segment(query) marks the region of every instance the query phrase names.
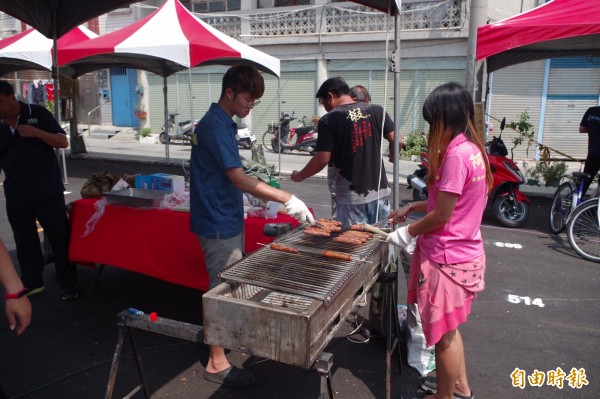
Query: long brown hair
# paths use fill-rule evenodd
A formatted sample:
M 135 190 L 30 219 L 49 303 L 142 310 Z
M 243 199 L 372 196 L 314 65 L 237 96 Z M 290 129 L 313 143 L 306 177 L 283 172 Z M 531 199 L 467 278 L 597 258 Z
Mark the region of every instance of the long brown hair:
M 493 185 L 493 177 L 482 138 L 475 128 L 474 115 L 474 107 L 472 98 L 468 91 L 461 85 L 453 81 L 439 86 L 429 94 L 423 105 L 423 116 L 430 126 L 428 142 L 429 171 L 426 184 L 432 185 L 435 181 L 448 146 L 453 138 L 462 133 L 479 148 L 485 163 L 486 171 L 486 186 L 489 192 Z

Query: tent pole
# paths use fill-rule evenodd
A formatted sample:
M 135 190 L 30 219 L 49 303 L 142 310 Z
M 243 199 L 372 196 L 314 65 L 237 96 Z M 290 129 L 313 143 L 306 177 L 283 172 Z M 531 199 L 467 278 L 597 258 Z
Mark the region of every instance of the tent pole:
M 280 78 L 278 75 L 278 87 L 277 91 L 278 107 L 278 113 L 277 117 L 278 123 L 278 130 L 276 134 L 280 135 L 279 136 L 278 143 L 279 143 L 278 147 L 278 172 L 281 177 L 281 146 L 282 148 L 281 139 L 281 117 L 280 119 L 281 111 L 281 95 Z
M 394 155 L 393 174 L 393 188 L 392 209 L 394 210 L 399 207 L 400 198 L 399 191 L 399 160 L 400 138 L 400 130 L 399 126 L 401 118 L 400 115 L 400 46 L 401 16 L 401 0 L 396 0 L 396 5 L 397 9 L 395 15 L 395 47 L 393 59 L 395 68 L 394 69 L 394 116 L 395 126 L 393 151 Z
M 175 73 L 176 83 L 176 110 L 181 110 L 180 95 L 181 97 L 180 90 L 180 78 L 179 73 Z M 181 119 L 181 118 L 182 117 L 178 118 Z
M 192 125 L 192 131 L 193 133 L 194 120 L 195 122 L 194 115 L 193 99 L 192 76 L 191 68 L 192 67 L 188 68 L 188 78 L 189 94 L 190 114 L 190 118 Z
M 169 146 L 170 138 L 169 140 L 170 133 L 168 117 L 168 111 L 167 88 L 167 78 L 165 75 L 163 78 L 163 88 L 164 106 L 165 128 L 166 139 L 165 146 L 165 162 L 167 165 L 170 163 L 169 154 Z
M 54 86 L 54 92 L 55 96 L 54 105 L 54 116 L 59 125 L 61 124 L 60 111 L 60 86 L 58 72 L 58 58 L 57 35 L 57 9 L 55 3 L 52 12 L 53 36 L 52 68 L 52 75 Z M 63 183 L 68 184 L 65 154 L 65 148 L 61 149 L 55 149 L 55 152 L 58 158 L 59 164 L 62 165 L 63 173 Z

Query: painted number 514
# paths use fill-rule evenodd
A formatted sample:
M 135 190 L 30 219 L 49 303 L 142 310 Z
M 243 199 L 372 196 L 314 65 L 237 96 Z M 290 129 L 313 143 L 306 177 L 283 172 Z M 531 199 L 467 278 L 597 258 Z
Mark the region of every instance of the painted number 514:
M 545 306 L 542 301 L 541 298 L 534 298 L 533 301 L 530 297 L 526 296 L 521 296 L 510 294 L 508 296 L 508 300 L 510 303 L 517 304 L 523 303 L 526 305 L 533 305 L 538 306 L 543 308 Z

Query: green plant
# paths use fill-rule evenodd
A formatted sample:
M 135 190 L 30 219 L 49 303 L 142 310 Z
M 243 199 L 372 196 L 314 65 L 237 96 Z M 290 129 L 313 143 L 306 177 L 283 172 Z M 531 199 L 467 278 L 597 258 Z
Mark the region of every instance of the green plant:
M 527 168 L 524 173 L 526 178 L 534 180 L 539 180 L 541 173 L 537 168 Z
M 46 107 L 53 115 L 54 113 L 54 109 L 55 105 L 54 100 L 48 100 L 48 102 L 46 103 Z
M 401 151 L 401 156 L 405 157 L 409 157 L 412 155 L 419 155 L 427 149 L 427 139 L 425 133 L 417 130 L 411 132 L 404 138 L 403 143 L 403 147 Z
M 533 125 L 528 122 L 529 118 L 528 112 L 526 110 L 520 114 L 518 122 L 513 121 L 508 123 L 507 126 L 517 132 L 518 136 L 514 137 L 512 140 L 513 146 L 510 150 L 511 154 L 511 160 L 515 158 L 513 152 L 516 147 L 526 142 L 527 146 L 526 151 L 526 156 L 529 157 L 528 152 L 531 145 L 535 142 L 534 138 L 534 134 Z
M 557 181 L 560 181 L 561 178 L 565 176 L 568 169 L 567 164 L 563 161 L 542 161 L 537 164 L 535 169 L 537 173 L 543 177 L 546 183 Z
M 151 128 L 147 127 L 145 127 L 140 130 L 140 136 L 142 137 L 146 137 L 150 136 L 152 131 Z

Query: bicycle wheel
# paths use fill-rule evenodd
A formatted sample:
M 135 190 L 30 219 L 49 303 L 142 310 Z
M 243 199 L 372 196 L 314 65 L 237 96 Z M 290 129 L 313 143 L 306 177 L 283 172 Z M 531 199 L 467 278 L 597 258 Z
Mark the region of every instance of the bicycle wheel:
M 570 244 L 577 254 L 586 259 L 591 261 L 600 263 L 600 226 L 598 220 L 598 199 L 593 199 L 581 203 L 573 212 L 567 225 L 567 236 Z
M 574 184 L 570 182 L 565 182 L 559 186 L 553 197 L 552 203 L 549 216 L 549 223 L 550 231 L 555 234 L 559 234 L 565 229 L 568 217 L 573 209 L 573 194 L 576 189 Z
M 273 151 L 272 144 L 273 132 L 274 131 L 268 130 L 263 134 L 262 141 L 262 143 L 265 148 L 269 150 Z

